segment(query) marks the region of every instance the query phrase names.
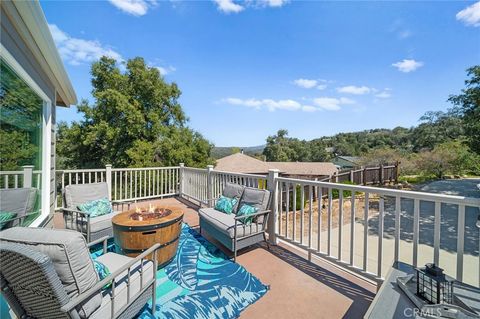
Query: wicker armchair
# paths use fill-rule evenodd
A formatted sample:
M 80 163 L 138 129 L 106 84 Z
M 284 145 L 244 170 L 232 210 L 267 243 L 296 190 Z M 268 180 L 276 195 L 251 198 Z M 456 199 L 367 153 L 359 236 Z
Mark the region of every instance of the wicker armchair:
M 84 238 L 77 232 L 65 230 L 38 229 L 12 228 L 17 234 L 6 231 L 0 233 L 0 258 L 1 262 L 0 277 L 1 293 L 18 318 L 90 318 L 132 318 L 152 299 L 152 313 L 155 309 L 156 293 L 156 273 L 157 261 L 147 261 L 146 256 L 155 252 L 161 245 L 156 244 L 137 257 L 133 258 L 106 252 L 106 237 L 91 243 L 88 246 L 104 242 L 104 254 L 97 259 L 110 268 L 111 274 L 100 281 L 94 269 Z M 21 239 L 33 229 L 32 237 L 37 240 L 41 234 L 46 238 L 37 242 Z M 112 287 L 104 289 L 109 282 Z M 61 243 L 61 238 L 66 239 L 65 243 Z
M 104 198 L 109 198 L 107 182 L 99 183 L 69 185 L 64 188 L 63 192 L 65 207 L 60 209 L 63 213 L 64 220 L 66 228 L 78 231 L 84 235 L 88 242 L 94 241 L 105 236 L 113 237 L 113 230 L 111 222 L 111 218 L 126 208 L 129 209 L 132 202 L 122 201 L 111 201 L 115 213 L 92 218 L 84 212 L 78 210 L 77 206 L 86 202 Z

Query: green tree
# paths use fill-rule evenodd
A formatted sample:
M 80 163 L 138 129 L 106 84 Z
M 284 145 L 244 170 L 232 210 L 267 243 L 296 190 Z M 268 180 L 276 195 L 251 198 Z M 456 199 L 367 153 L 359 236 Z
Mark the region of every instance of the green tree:
M 289 145 L 288 138 L 288 131 L 282 129 L 278 131 L 276 135 L 271 136 L 267 137 L 267 143 L 262 154 L 266 156 L 267 161 L 290 161 L 292 150 Z
M 93 63 L 91 71 L 92 75 L 92 95 L 95 100 L 94 105 L 83 99 L 78 106 L 79 112 L 83 114 L 84 119 L 69 126 L 62 122 L 58 127 L 57 150 L 62 164 L 68 167 L 90 168 L 103 166 L 108 163 L 118 167 L 160 166 L 177 165 L 180 161 L 191 166 L 204 166 L 211 163 L 210 154 L 212 145 L 199 134 L 186 126 L 187 119 L 178 101 L 181 91 L 175 83 L 166 83 L 156 68 L 148 67 L 142 58 L 127 60 L 124 73 L 120 69 L 114 59 L 103 57 L 97 62 Z
M 465 81 L 466 88 L 462 90 L 460 94 L 456 95 L 451 95 L 448 100 L 454 105 L 453 111 L 459 114 L 462 118 L 464 123 L 465 133 L 469 145 L 472 150 L 478 154 L 480 154 L 480 64 L 467 69 L 467 74 L 470 78 Z
M 431 150 L 437 145 L 460 138 L 464 135 L 464 125 L 461 117 L 451 112 L 431 111 L 426 113 L 419 119 L 422 123 L 413 129 L 412 128 L 411 137 L 414 151 Z
M 480 174 L 480 156 L 472 152 L 460 139 L 456 141 L 450 141 L 436 146 L 433 150 L 421 152 L 418 156 L 417 163 L 418 168 L 426 175 L 433 175 L 440 178 L 447 174 L 463 174 L 467 173 L 476 174 Z

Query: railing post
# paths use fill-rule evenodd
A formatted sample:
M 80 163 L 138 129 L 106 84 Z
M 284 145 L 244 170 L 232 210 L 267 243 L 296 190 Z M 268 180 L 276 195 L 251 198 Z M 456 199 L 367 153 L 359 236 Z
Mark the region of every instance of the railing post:
M 112 199 L 112 166 L 111 164 L 107 164 L 106 167 L 106 184 L 107 182 L 109 200 L 111 201 Z
M 180 163 L 179 166 L 179 197 L 182 198 L 184 191 L 184 163 Z
M 396 161 L 395 164 L 395 181 L 396 185 L 398 183 L 399 175 L 399 166 L 400 162 L 398 161 Z
M 384 183 L 384 169 L 383 164 L 380 164 L 379 173 L 379 179 L 380 185 L 383 185 Z
M 23 188 L 30 188 L 32 187 L 33 171 L 34 166 L 30 165 L 25 165 L 27 166 L 23 166 Z
M 270 216 L 268 220 L 268 224 L 267 229 L 269 236 L 269 242 L 274 245 L 278 244 L 277 243 L 276 233 L 278 230 L 278 183 L 279 169 L 269 169 L 269 172 L 267 182 L 267 187 L 271 194 L 271 209 Z
M 213 193 L 213 176 L 212 172 L 214 167 L 213 165 L 207 165 L 207 203 L 208 207 L 212 207 Z
M 362 178 L 362 182 L 365 187 L 367 184 L 367 167 L 365 166 L 363 167 Z

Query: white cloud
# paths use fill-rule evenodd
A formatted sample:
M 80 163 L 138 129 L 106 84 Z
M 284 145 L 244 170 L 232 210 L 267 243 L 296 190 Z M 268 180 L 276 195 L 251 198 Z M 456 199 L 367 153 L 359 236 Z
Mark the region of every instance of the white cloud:
M 367 94 L 371 92 L 371 88 L 370 88 L 366 86 L 357 86 L 349 85 L 351 86 L 346 86 L 337 88 L 337 91 L 341 93 L 346 93 L 350 94 L 359 95 Z
M 308 105 L 303 105 L 295 100 L 289 99 L 280 100 L 266 99 L 258 99 L 254 98 L 248 99 L 243 99 L 231 97 L 222 100 L 222 102 L 233 105 L 243 106 L 260 110 L 261 109 L 265 109 L 272 112 L 277 110 L 298 111 L 313 112 L 319 110 L 316 107 Z
M 272 7 L 281 7 L 290 1 L 288 0 L 260 0 L 260 3 L 262 3 L 267 6 Z
M 317 86 L 318 82 L 317 80 L 307 79 L 301 78 L 293 81 L 294 84 L 300 87 L 309 89 L 314 87 Z
M 314 112 L 319 110 L 319 109 L 313 106 L 308 105 L 304 105 L 303 107 L 302 105 L 302 110 L 306 112 Z
M 110 3 L 122 11 L 129 14 L 136 16 L 141 16 L 145 15 L 148 11 L 150 7 L 155 6 L 158 2 L 155 0 L 108 0 Z
M 240 12 L 244 10 L 244 7 L 236 3 L 232 0 L 215 0 L 213 1 L 217 4 L 217 8 L 221 11 L 225 13 L 236 13 Z
M 172 66 L 168 66 L 162 67 L 164 66 L 151 65 L 151 67 L 153 67 L 157 68 L 160 73 L 160 74 L 164 76 L 169 74 L 177 70 L 176 69 L 176 68 Z
M 375 95 L 376 98 L 386 99 L 391 97 L 391 89 L 387 88 L 384 89 L 384 90 L 376 94 Z
M 76 38 L 70 36 L 59 28 L 54 24 L 49 24 L 50 30 L 59 52 L 63 60 L 68 63 L 74 65 L 78 65 L 84 63 L 90 63 L 97 60 L 104 55 L 115 59 L 119 61 L 123 60 L 122 56 L 117 52 L 110 48 L 101 44 L 99 41 Z
M 293 84 L 299 87 L 305 88 L 308 89 L 315 88 L 319 90 L 323 90 L 327 88 L 327 80 L 321 80 L 310 79 L 300 78 L 293 81 Z
M 318 97 L 320 98 L 315 98 L 313 101 L 315 105 L 321 108 L 326 110 L 335 111 L 340 110 L 341 106 L 341 105 L 348 104 L 354 104 L 355 102 L 356 101 L 347 98 L 341 97 L 340 99 L 336 98 L 326 97 Z
M 291 0 L 246 0 L 242 1 L 238 0 L 212 0 L 217 4 L 217 8 L 221 11 L 225 13 L 238 13 L 248 8 L 265 8 L 263 7 L 279 8 L 283 6 Z
M 397 34 L 400 39 L 404 39 L 409 38 L 412 34 L 412 32 L 408 30 L 402 30 L 397 32 L 399 33 Z
M 480 27 L 480 1 L 473 4 L 462 10 L 456 14 L 456 19 L 463 22 L 464 24 L 469 26 Z
M 389 29 L 389 31 L 396 34 L 399 39 L 405 39 L 410 37 L 413 33 L 405 26 L 405 22 L 401 19 L 396 19 L 391 25 Z
M 396 67 L 399 71 L 406 73 L 408 73 L 414 71 L 419 68 L 423 66 L 425 64 L 422 62 L 416 61 L 413 59 L 405 59 L 403 60 L 392 64 L 392 66 Z

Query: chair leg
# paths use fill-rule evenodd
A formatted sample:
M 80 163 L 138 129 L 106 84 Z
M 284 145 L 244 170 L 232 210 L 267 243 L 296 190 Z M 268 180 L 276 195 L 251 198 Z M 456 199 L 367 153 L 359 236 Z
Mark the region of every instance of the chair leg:
M 267 245 L 267 249 L 270 250 L 270 245 L 266 237 L 266 235 L 264 232 L 263 236 L 265 241 Z
M 235 239 L 233 243 L 233 248 L 234 256 L 233 261 L 236 262 L 237 252 L 237 244 Z
M 152 307 L 151 312 L 153 316 L 155 315 L 156 301 L 156 281 L 154 281 L 152 289 L 153 290 L 152 295 Z

